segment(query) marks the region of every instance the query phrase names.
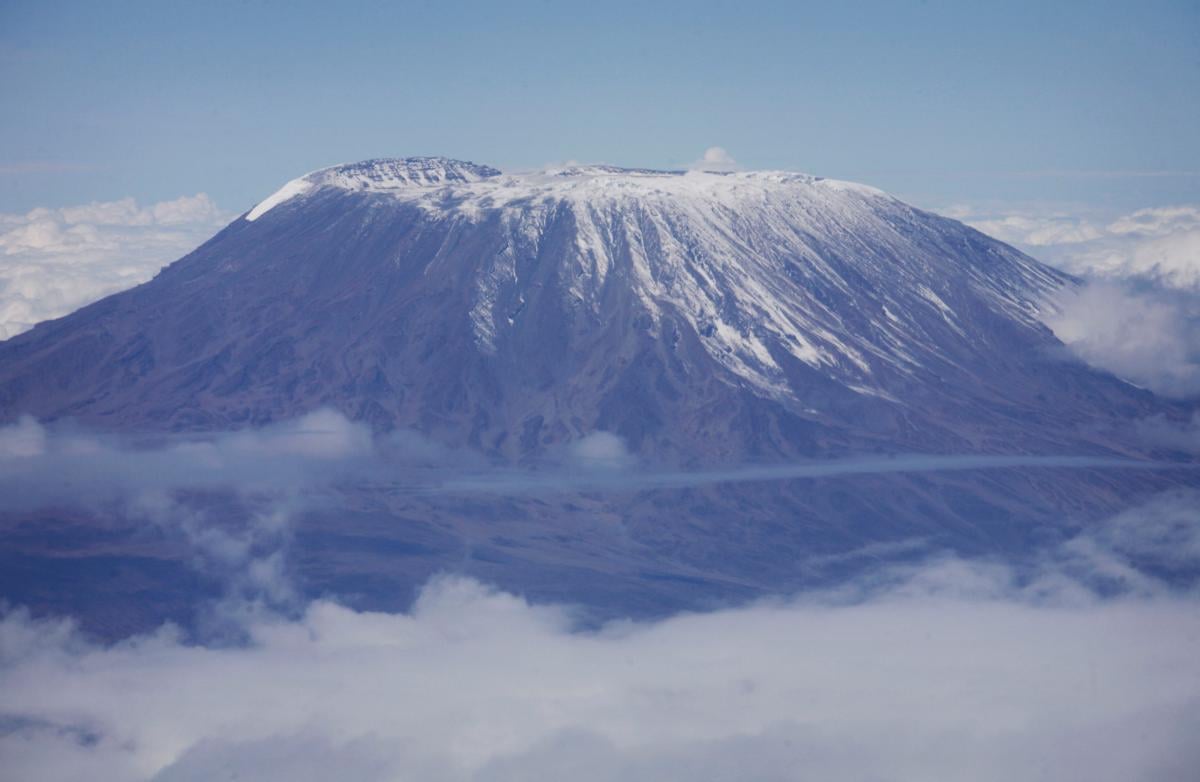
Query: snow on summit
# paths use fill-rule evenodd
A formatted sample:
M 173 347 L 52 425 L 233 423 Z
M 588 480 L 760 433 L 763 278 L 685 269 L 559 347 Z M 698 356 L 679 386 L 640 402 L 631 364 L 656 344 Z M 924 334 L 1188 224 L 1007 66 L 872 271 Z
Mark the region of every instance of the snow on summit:
M 583 165 L 507 174 L 489 166 L 437 157 L 372 160 L 320 170 L 290 182 L 244 216 L 250 222 L 324 194 L 343 194 L 378 206 L 417 207 L 429 220 L 476 225 L 495 221 L 505 239 L 472 270 L 470 320 L 479 350 L 494 354 L 526 313 L 534 264 L 555 246 L 554 268 L 555 290 L 566 310 L 599 320 L 609 317 L 614 284 L 631 292 L 652 333 L 674 340 L 681 326 L 701 336 L 705 350 L 734 376 L 770 397 L 785 398 L 794 394 L 787 364 L 797 362 L 838 380 L 859 394 L 887 396 L 875 377 L 881 365 L 904 375 L 931 360 L 954 363 L 952 342 L 970 341 L 961 312 L 979 305 L 1036 330 L 1039 303 L 1066 279 L 1018 252 L 951 221 L 920 211 L 872 187 L 784 171 L 667 171 Z
M 370 160 L 318 170 L 288 183 L 251 210 L 245 218 L 252 221 L 290 199 L 314 189 L 329 187 L 352 191 L 389 193 L 398 198 L 432 202 L 449 192 L 458 197 L 487 200 L 500 205 L 530 198 L 565 197 L 651 197 L 656 196 L 718 198 L 804 185 L 887 198 L 883 192 L 870 187 L 792 172 L 768 171 L 735 172 L 634 169 L 603 165 L 579 165 L 507 174 L 489 166 L 439 157 L 415 157 Z

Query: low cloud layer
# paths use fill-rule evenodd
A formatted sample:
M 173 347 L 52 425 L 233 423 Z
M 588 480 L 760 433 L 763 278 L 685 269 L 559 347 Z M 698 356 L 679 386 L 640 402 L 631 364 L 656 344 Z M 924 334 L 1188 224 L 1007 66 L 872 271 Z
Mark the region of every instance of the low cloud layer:
M 13 778 L 141 780 L 437 780 L 958 779 L 1172 780 L 1185 778 L 1200 765 L 1195 736 L 1200 727 L 1200 607 L 1192 591 L 1173 589 L 1137 567 L 1171 547 L 1174 560 L 1195 569 L 1200 520 L 1195 494 L 1160 497 L 1158 506 L 1119 517 L 1050 554 L 1036 573 L 1019 573 L 999 563 L 937 559 L 796 599 L 640 624 L 619 622 L 586 633 L 574 627 L 570 606 L 536 606 L 473 581 L 445 576 L 430 582 L 409 614 L 359 613 L 330 601 L 311 602 L 297 619 L 255 610 L 241 615 L 246 645 L 209 647 L 185 644 L 171 628 L 106 647 L 89 643 L 65 621 L 34 621 L 18 609 L 0 621 L 0 755 Z
M 985 233 L 1018 246 L 1040 259 L 1081 276 L 1112 281 L 1134 278 L 1156 282 L 1164 287 L 1179 289 L 1200 289 L 1200 205 L 1182 205 L 1139 210 L 1108 219 L 1093 214 L 1042 208 L 991 212 L 960 206 L 943 210 L 947 215 L 963 221 Z
M 1066 291 L 1057 301 L 1057 310 L 1046 319 L 1047 324 L 1075 355 L 1090 364 L 1109 371 L 1135 384 L 1167 396 L 1188 398 L 1200 395 L 1200 294 L 1163 288 L 1150 283 L 1100 281 L 1090 281 L 1079 289 Z
M 931 554 L 920 564 L 884 565 L 830 589 L 716 612 L 583 629 L 571 605 L 536 605 L 468 579 L 444 575 L 429 582 L 408 614 L 359 612 L 331 600 L 304 601 L 289 582 L 286 566 L 288 517 L 308 493 L 355 475 L 375 482 L 403 475 L 446 476 L 490 472 L 409 433 L 381 437 L 329 410 L 261 429 L 147 443 L 46 428 L 28 419 L 0 429 L 0 474 L 57 500 L 126 497 L 131 517 L 175 527 L 196 553 L 196 565 L 228 582 L 209 632 L 164 628 L 106 646 L 80 635 L 69 618 L 35 619 L 16 606 L 0 617 L 0 755 L 6 773 L 18 779 L 187 781 L 232 778 L 263 780 L 579 780 L 1057 778 L 1172 780 L 1200 765 L 1200 658 L 1194 652 L 1200 632 L 1200 494 L 1169 492 L 1017 564 Z M 645 474 L 612 434 L 593 433 L 566 450 L 556 474 L 562 486 Z M 223 486 L 247 500 L 250 516 L 242 526 L 189 506 L 174 489 Z M 47 476 L 66 472 L 75 494 L 65 493 Z M 729 480 L 729 473 L 691 475 L 692 480 Z M 513 490 L 508 473 L 494 473 L 505 490 Z M 1157 419 L 1146 422 L 1146 437 L 1156 437 Z
M 396 474 L 423 469 L 447 457 L 425 441 L 409 433 L 376 439 L 367 427 L 330 410 L 319 410 L 299 418 L 260 428 L 188 437 L 131 438 L 44 426 L 28 417 L 0 429 L 0 513 L 48 508 L 107 509 L 131 523 L 163 531 L 191 547 L 193 567 L 225 583 L 227 600 L 283 608 L 295 605 L 297 596 L 288 578 L 285 560 L 293 517 L 343 480 L 383 480 Z M 216 613 L 223 613 L 230 605 L 217 605 Z
M 1046 323 L 1079 359 L 1163 395 L 1189 399 L 1200 394 L 1200 206 L 1182 205 L 1144 209 L 1107 219 L 1091 214 L 1041 208 L 994 213 L 956 206 L 943 212 L 1006 242 L 1010 242 L 1039 259 L 1084 278 L 1082 289 L 1067 291 L 1056 303 Z
M 0 429 L 0 510 L 25 510 L 64 503 L 87 506 L 150 493 L 235 487 L 245 495 L 289 496 L 317 492 L 341 483 L 385 484 L 392 492 L 518 494 L 584 490 L 645 490 L 856 475 L 1034 468 L 1140 470 L 1186 470 L 1194 467 L 1173 462 L 1067 455 L 903 455 L 741 466 L 703 470 L 676 470 L 640 464 L 616 434 L 594 431 L 570 443 L 537 469 L 517 469 L 491 464 L 475 452 L 445 449 L 408 430 L 375 437 L 367 427 L 327 408 L 258 429 L 190 435 L 130 438 L 63 428 L 48 428 L 28 416 Z
M 197 490 L 233 487 L 248 493 L 279 493 L 326 486 L 353 473 L 376 478 L 385 456 L 397 466 L 426 453 L 411 435 L 377 441 L 365 425 L 353 422 L 333 410 L 322 409 L 296 419 L 260 428 L 192 436 L 132 438 L 65 428 L 47 428 L 28 416 L 0 429 L 0 509 L 28 509 L 53 504 L 94 505 L 121 497 L 182 489 Z
M 65 315 L 108 294 L 134 286 L 152 277 L 158 270 L 205 241 L 230 219 L 203 193 L 140 207 L 132 198 L 57 209 L 38 208 L 24 214 L 0 214 L 0 340 L 30 329 L 37 322 Z

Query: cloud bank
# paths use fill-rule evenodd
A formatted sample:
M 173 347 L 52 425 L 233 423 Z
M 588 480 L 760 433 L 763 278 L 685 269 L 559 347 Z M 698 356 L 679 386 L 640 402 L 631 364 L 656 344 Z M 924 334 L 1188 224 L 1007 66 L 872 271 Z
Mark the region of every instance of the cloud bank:
M 349 476 L 378 477 L 386 455 L 391 463 L 402 467 L 411 454 L 424 453 L 408 442 L 416 436 L 408 434 L 398 448 L 394 437 L 376 441 L 368 427 L 323 408 L 295 419 L 259 428 L 192 436 L 125 437 L 64 428 L 47 428 L 28 416 L 0 429 L 0 509 L 27 509 L 50 505 L 74 504 L 90 506 L 126 496 L 183 489 L 198 490 L 234 487 L 245 493 L 277 493 L 324 487 Z
M 1183 205 L 1139 210 L 1107 219 L 1091 214 L 1049 209 L 1016 210 L 1005 213 L 983 212 L 966 207 L 949 208 L 943 212 L 1084 279 L 1083 288 L 1067 292 L 1051 306 L 1046 322 L 1077 358 L 1165 396 L 1191 398 L 1200 395 L 1200 206 Z
M 1179 289 L 1200 289 L 1200 205 L 1180 205 L 1139 210 L 1108 219 L 1091 214 L 1052 209 L 1018 209 L 1000 213 L 976 210 L 965 206 L 951 207 L 942 212 L 1003 241 L 1015 244 L 1038 258 L 1078 275 L 1107 280 L 1141 279 L 1156 282 L 1164 287 Z
M 185 644 L 171 627 L 109 646 L 92 645 L 64 621 L 34 621 L 18 609 L 0 621 L 0 754 L 13 778 L 183 781 L 241 777 L 262 780 L 441 780 L 948 779 L 1181 780 L 1200 766 L 1200 658 L 1195 653 L 1200 615 L 1194 593 L 1172 590 L 1131 563 L 1163 551 L 1156 541 L 1165 526 L 1177 560 L 1195 569 L 1200 527 L 1195 494 L 1163 498 L 1150 532 L 1142 533 L 1141 514 L 1120 518 L 1070 543 L 1030 578 L 997 563 L 939 559 L 798 599 L 643 623 L 617 622 L 587 633 L 574 628 L 570 606 L 535 605 L 467 579 L 441 577 L 426 586 L 410 614 L 359 613 L 330 601 L 314 601 L 295 619 L 251 611 L 241 617 L 248 644 L 212 647 Z
M 91 302 L 149 279 L 164 265 L 175 260 L 207 239 L 230 219 L 203 193 L 140 207 L 132 198 L 57 209 L 38 208 L 24 214 L 0 214 L 0 340 L 24 332 L 40 321 L 65 315 Z
M 1184 398 L 1200 395 L 1200 294 L 1167 289 L 1150 284 L 1122 283 L 1096 279 L 1077 290 L 1065 291 L 1056 303 L 1058 308 L 1046 318 L 1046 323 L 1074 354 L 1089 364 L 1105 369 L 1129 381 L 1163 395 Z
M 286 565 L 289 514 L 311 493 L 349 479 L 394 480 L 405 475 L 487 474 L 486 467 L 406 433 L 381 437 L 327 409 L 260 429 L 145 442 L 49 428 L 27 419 L 0 429 L 0 477 L 22 491 L 1 491 L 6 503 L 126 500 L 132 518 L 173 526 L 196 553 L 196 566 L 223 579 L 228 587 L 205 632 L 171 627 L 104 646 L 78 633 L 70 619 L 36 619 L 17 607 L 0 615 L 0 758 L 12 778 L 48 780 L 425 780 L 436 782 L 570 778 L 583 780 L 1036 778 L 1177 779 L 1200 765 L 1200 658 L 1194 651 L 1200 632 L 1200 494 L 1178 491 L 1087 530 L 1020 565 L 933 555 L 923 563 L 881 567 L 835 588 L 721 611 L 582 629 L 571 605 L 535 605 L 472 580 L 444 575 L 430 582 L 407 614 L 359 612 L 328 599 L 305 602 L 291 585 Z M 558 473 L 562 485 L 645 473 L 612 434 L 596 432 L 567 449 Z M 177 491 L 222 488 L 239 493 L 249 508 L 243 524 L 220 516 L 226 505 L 191 507 Z M 727 472 L 692 479 L 729 480 Z

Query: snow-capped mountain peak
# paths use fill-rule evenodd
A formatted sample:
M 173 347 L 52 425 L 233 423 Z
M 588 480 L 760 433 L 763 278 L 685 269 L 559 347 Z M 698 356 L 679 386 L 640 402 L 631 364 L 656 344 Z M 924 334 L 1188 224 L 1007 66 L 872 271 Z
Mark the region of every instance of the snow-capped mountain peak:
M 627 168 L 605 165 L 576 165 L 505 174 L 489 166 L 441 157 L 414 157 L 370 160 L 321 169 L 291 181 L 254 207 L 244 218 L 251 222 L 280 204 L 305 193 L 323 188 L 335 188 L 349 191 L 387 193 L 397 198 L 434 204 L 445 200 L 443 190 L 451 188 L 456 202 L 486 200 L 491 204 L 508 204 L 542 198 L 640 198 L 658 196 L 674 198 L 735 199 L 800 186 L 813 186 L 833 192 L 852 192 L 865 196 L 888 197 L 881 191 L 866 186 L 798 173 L 781 171 L 716 172 Z
M 538 298 L 556 297 L 555 305 L 578 329 L 611 318 L 615 291 L 628 294 L 648 333 L 664 341 L 676 340 L 681 329 L 698 335 L 701 346 L 734 380 L 772 398 L 797 399 L 796 367 L 803 365 L 857 393 L 891 399 L 886 376 L 910 376 L 920 368 L 955 365 L 978 347 L 981 334 L 972 334 L 979 307 L 1036 332 L 1040 302 L 1067 279 L 1015 251 L 956 223 L 915 209 L 875 188 L 801 173 L 777 171 L 718 172 L 629 169 L 603 165 L 577 165 L 506 174 L 488 166 L 442 158 L 407 158 L 368 161 L 320 170 L 287 184 L 245 216 L 249 222 L 300 198 L 356 198 L 373 208 L 416 209 L 431 222 L 490 234 L 493 244 L 469 260 L 469 322 L 478 351 L 491 356 L 503 351 L 533 315 L 528 306 L 535 278 Z
M 353 191 L 393 192 L 474 182 L 499 175 L 500 171 L 490 167 L 443 157 L 410 157 L 395 159 L 375 159 L 325 168 L 290 181 L 247 213 L 245 219 L 252 222 L 280 204 L 312 190 L 324 187 L 332 187 Z
M 999 388 L 1040 389 L 1029 368 L 1058 345 L 1038 317 L 1046 298 L 1071 279 L 955 221 L 924 212 L 871 187 L 786 171 L 667 171 L 578 164 L 516 174 L 443 157 L 373 160 L 323 169 L 289 182 L 198 250 L 125 299 L 186 322 L 165 334 L 188 369 L 166 382 L 205 396 L 205 410 L 234 406 L 260 382 L 289 390 L 260 397 L 281 410 L 308 398 L 337 403 L 391 426 L 445 427 L 456 437 L 499 438 L 497 447 L 522 452 L 601 423 L 635 432 L 647 409 L 703 440 L 696 410 L 706 405 L 774 404 L 812 425 L 830 426 L 858 415 L 910 417 L 931 399 L 991 398 Z M 504 440 L 513 425 L 540 419 L 543 439 Z M 266 374 L 257 382 L 249 369 L 225 379 L 234 353 Z M 163 346 L 147 372 L 168 372 Z M 171 402 L 160 415 L 175 416 L 188 405 Z

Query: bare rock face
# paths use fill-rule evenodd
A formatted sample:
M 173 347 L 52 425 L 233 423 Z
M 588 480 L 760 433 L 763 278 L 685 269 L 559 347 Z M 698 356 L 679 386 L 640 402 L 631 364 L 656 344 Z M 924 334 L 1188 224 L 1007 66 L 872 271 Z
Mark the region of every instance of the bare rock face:
M 0 423 L 25 414 L 115 431 L 202 432 L 261 425 L 329 406 L 382 432 L 406 428 L 509 464 L 534 464 L 548 452 L 597 431 L 614 433 L 643 463 L 683 468 L 874 453 L 1142 455 L 1127 433 L 1133 420 L 1169 409 L 1166 403 L 1111 376 L 1060 360 L 1061 345 L 1040 321 L 1052 293 L 1074 281 L 996 240 L 863 186 L 786 172 L 705 173 L 578 167 L 519 175 L 443 158 L 407 158 L 333 167 L 293 180 L 151 281 L 0 344 Z M 444 560 L 462 560 L 463 528 L 475 542 L 504 538 L 510 548 L 480 565 L 482 576 L 534 594 L 651 610 L 687 604 L 693 595 L 745 596 L 801 583 L 803 556 L 917 535 L 979 550 L 1018 545 L 1057 520 L 1095 516 L 1156 485 L 1153 475 L 1122 479 L 1081 471 L 1054 481 L 1016 471 L 1003 475 L 884 479 L 660 492 L 579 501 L 508 501 L 503 510 L 461 506 L 399 508 L 394 500 L 353 498 L 367 514 L 422 519 L 392 531 L 393 538 L 433 535 L 420 563 L 384 569 L 403 587 Z M 624 543 L 588 548 L 596 518 L 619 520 Z M 528 544 L 529 528 L 578 531 L 569 542 Z M 364 591 L 385 604 L 383 581 Z

